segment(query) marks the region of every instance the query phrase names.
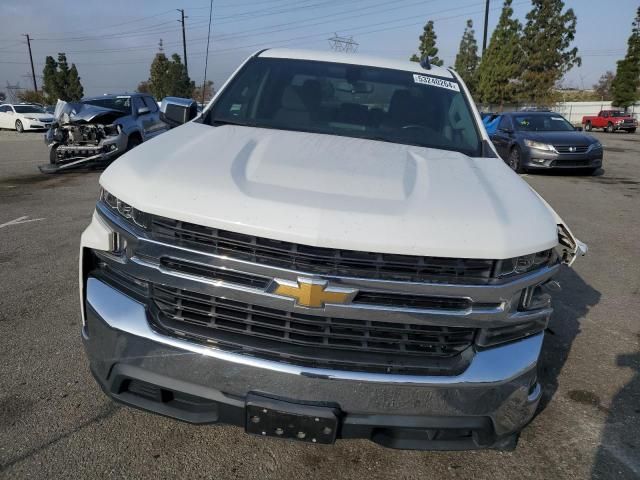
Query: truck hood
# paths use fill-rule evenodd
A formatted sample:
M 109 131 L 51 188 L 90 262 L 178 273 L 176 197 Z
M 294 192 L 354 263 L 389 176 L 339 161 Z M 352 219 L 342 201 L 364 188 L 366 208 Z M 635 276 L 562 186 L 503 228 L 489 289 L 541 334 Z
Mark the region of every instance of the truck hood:
M 552 248 L 559 242 L 555 214 L 530 187 L 497 158 L 471 158 L 456 152 L 337 136 L 227 125 L 217 127 L 191 122 L 141 145 L 114 162 L 101 176 L 100 184 L 117 197 L 143 211 L 162 216 L 237 232 L 316 246 L 380 252 L 431 256 L 498 259 L 513 257 Z

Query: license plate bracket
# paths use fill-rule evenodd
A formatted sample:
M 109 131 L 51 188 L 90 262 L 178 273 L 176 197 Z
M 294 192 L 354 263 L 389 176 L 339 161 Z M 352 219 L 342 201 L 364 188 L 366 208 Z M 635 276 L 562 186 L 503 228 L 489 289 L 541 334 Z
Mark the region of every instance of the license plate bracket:
M 335 442 L 338 425 L 338 420 L 336 409 L 329 407 L 299 404 L 270 398 L 255 394 L 249 394 L 246 399 L 246 431 L 251 434 L 291 439 L 308 443 L 331 444 Z

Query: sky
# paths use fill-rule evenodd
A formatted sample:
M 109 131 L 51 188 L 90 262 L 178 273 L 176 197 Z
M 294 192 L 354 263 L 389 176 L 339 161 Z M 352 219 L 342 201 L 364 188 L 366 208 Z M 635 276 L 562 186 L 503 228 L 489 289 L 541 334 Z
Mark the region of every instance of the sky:
M 185 9 L 188 65 L 191 78 L 201 84 L 204 75 L 209 9 L 209 0 L 68 0 L 57 2 L 46 0 L 0 0 L 0 91 L 6 91 L 7 82 L 31 89 L 32 83 L 25 33 L 30 35 L 36 74 L 41 76 L 46 56 L 66 52 L 69 63 L 76 63 L 86 95 L 133 92 L 139 82 L 148 78 L 150 65 L 162 38 L 165 54 L 182 53 L 182 40 L 178 8 Z M 334 35 L 351 36 L 358 44 L 358 52 L 392 58 L 408 58 L 417 51 L 418 39 L 427 20 L 434 19 L 439 55 L 447 66 L 453 64 L 467 18 L 473 20 L 479 45 L 482 41 L 485 0 L 214 0 L 212 30 L 207 75 L 218 88 L 248 55 L 262 48 L 286 47 L 328 50 L 330 46 L 328 39 Z M 571 70 L 562 82 L 565 87 L 590 88 L 606 70 L 615 70 L 616 61 L 624 56 L 638 0 L 565 0 L 566 8 L 573 8 L 578 18 L 575 43 L 583 60 L 582 66 Z M 499 18 L 503 0 L 490 0 L 489 37 Z M 523 23 L 531 5 L 530 0 L 513 0 L 514 13 Z M 39 88 L 43 82 L 37 78 Z

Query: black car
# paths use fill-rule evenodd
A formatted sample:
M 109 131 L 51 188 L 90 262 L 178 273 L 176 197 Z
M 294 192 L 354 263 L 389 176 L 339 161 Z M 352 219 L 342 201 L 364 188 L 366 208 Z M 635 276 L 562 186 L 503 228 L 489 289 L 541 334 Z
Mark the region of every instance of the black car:
M 559 168 L 581 169 L 594 173 L 602 166 L 603 150 L 601 143 L 593 137 L 581 132 L 581 128 L 575 128 L 562 116 L 554 112 L 522 111 L 501 114 L 494 132 L 490 133 L 491 140 L 500 155 L 515 172 L 522 173 L 528 170 Z

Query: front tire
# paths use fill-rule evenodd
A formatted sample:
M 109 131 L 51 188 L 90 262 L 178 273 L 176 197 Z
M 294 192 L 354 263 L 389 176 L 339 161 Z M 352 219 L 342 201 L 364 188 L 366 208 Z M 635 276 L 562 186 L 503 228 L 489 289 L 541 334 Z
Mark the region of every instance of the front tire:
M 522 165 L 522 160 L 521 153 L 519 147 L 515 146 L 510 152 L 507 163 L 512 170 L 517 173 L 525 173 L 526 169 Z
M 608 133 L 613 133 L 614 131 L 614 127 L 612 123 L 608 123 L 608 124 L 605 130 Z
M 21 121 L 20 120 L 16 120 L 15 124 L 15 128 L 18 133 L 23 133 L 24 131 L 24 127 Z
M 592 127 L 591 122 L 587 122 L 585 125 L 585 131 L 589 132 L 592 131 Z

